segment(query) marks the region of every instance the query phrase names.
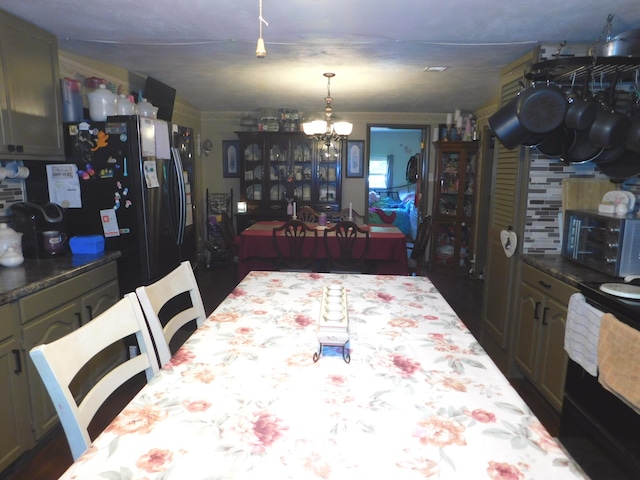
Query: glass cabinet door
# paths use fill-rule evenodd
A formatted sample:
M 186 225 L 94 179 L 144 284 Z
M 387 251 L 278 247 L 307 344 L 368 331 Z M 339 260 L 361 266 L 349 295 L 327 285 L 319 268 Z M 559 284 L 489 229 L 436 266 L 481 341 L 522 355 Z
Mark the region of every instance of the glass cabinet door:
M 330 210 L 332 205 L 339 204 L 340 199 L 339 192 L 340 188 L 341 162 L 341 144 L 332 144 L 328 146 L 320 142 L 318 146 L 317 179 L 317 187 L 314 193 L 316 197 L 314 200 L 318 205 L 321 210 Z
M 267 157 L 265 177 L 266 192 L 265 195 L 271 209 L 278 209 L 285 208 L 288 200 L 292 199 L 294 194 L 292 180 L 292 172 L 290 160 L 289 143 L 287 140 L 280 137 L 270 138 L 265 142 L 265 148 Z
M 243 165 L 245 193 L 247 201 L 258 202 L 262 201 L 263 195 L 262 167 L 263 161 L 262 142 L 248 143 L 243 153 Z
M 461 186 L 460 170 L 461 164 L 461 157 L 459 152 L 443 152 L 440 159 L 440 176 L 439 180 L 440 184 L 440 201 L 438 207 L 440 215 L 453 216 L 457 216 L 460 208 L 459 201 L 459 194 Z
M 465 177 L 463 196 L 463 211 L 461 212 L 463 216 L 471 218 L 475 216 L 474 208 L 475 202 L 475 191 L 477 154 L 474 152 L 467 152 L 467 156 L 465 164 Z
M 298 140 L 292 140 L 291 144 L 292 154 L 292 169 L 294 193 L 296 202 L 303 205 L 310 205 L 312 201 L 313 159 L 313 149 L 315 141 L 307 138 Z

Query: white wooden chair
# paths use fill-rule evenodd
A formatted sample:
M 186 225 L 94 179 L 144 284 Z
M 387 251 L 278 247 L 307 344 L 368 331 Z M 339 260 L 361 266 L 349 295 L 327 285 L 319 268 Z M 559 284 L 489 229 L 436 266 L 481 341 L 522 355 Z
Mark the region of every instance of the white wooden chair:
M 171 272 L 151 285 L 138 287 L 136 293 L 146 317 L 151 335 L 155 343 L 159 361 L 161 367 L 171 359 L 170 342 L 180 328 L 191 321 L 195 320 L 197 327 L 201 326 L 207 318 L 201 296 L 190 262 L 185 261 Z M 168 319 L 162 318 L 165 312 L 159 313 L 166 306 Z
M 158 372 L 159 368 L 145 319 L 135 294 L 129 293 L 117 303 L 78 329 L 53 342 L 34 347 L 30 352 L 30 356 L 51 398 L 67 438 L 74 461 L 89 447 L 91 440 L 88 431 L 88 426 L 98 410 L 109 396 L 131 378 L 144 371 L 148 381 Z M 107 347 L 134 334 L 137 338 L 140 354 L 120 364 L 99 380 L 87 393 L 78 404 L 70 388 L 71 383 L 78 372 L 95 356 Z

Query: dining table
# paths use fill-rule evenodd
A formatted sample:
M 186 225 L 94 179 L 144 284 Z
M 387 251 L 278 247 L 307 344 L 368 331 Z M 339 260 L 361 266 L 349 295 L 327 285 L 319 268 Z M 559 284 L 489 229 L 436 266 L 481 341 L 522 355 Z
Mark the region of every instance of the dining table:
M 366 260 L 373 265 L 375 274 L 404 275 L 409 274 L 406 237 L 397 227 L 390 225 L 360 225 L 362 229 L 369 231 L 370 245 L 367 253 Z M 241 280 L 252 270 L 273 270 L 277 254 L 272 237 L 273 229 L 283 225 L 283 221 L 262 221 L 252 224 L 239 235 L 238 275 Z M 328 258 L 324 240 L 324 226 L 320 226 L 315 223 L 308 223 L 310 227 L 318 229 L 318 238 L 314 254 L 315 258 L 320 261 Z M 328 238 L 329 249 L 335 254 L 339 251 L 339 247 L 335 234 L 331 234 Z M 304 243 L 302 252 L 311 257 L 313 249 L 313 241 Z M 280 232 L 278 238 L 284 245 L 285 241 L 284 233 Z M 363 248 L 356 245 L 356 249 Z
M 585 478 L 581 470 L 550 435 L 427 277 L 256 271 L 249 273 L 152 379 L 140 391 L 62 476 L 64 480 L 98 478 L 138 480 L 203 479 L 481 479 L 504 480 Z M 318 347 L 321 306 L 329 288 L 343 288 L 348 322 L 348 363 L 336 346 Z

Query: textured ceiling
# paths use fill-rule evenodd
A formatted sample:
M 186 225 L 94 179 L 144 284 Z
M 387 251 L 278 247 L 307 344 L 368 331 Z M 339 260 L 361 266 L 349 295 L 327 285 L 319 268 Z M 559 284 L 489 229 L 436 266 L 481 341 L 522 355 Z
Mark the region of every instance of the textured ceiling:
M 402 0 L 394 2 L 377 0 L 263 0 L 263 18 L 269 23 L 262 28 L 268 56 L 262 60 L 254 57 L 259 27 L 259 0 L 112 0 L 100 3 L 84 0 L 0 0 L 1 8 L 57 34 L 60 50 L 95 58 L 162 81 L 178 89 L 179 95 L 196 108 L 206 111 L 253 111 L 261 107 L 286 107 L 308 112 L 322 112 L 326 90 L 325 71 L 337 73 L 331 84 L 335 112 L 449 112 L 455 109 L 472 112 L 496 95 L 499 70 L 537 45 L 592 44 L 601 36 L 608 14 L 614 14 L 612 34 L 640 27 L 640 2 L 636 0 L 510 0 L 506 1 L 454 0 Z M 429 65 L 449 66 L 443 73 L 427 73 L 422 70 Z

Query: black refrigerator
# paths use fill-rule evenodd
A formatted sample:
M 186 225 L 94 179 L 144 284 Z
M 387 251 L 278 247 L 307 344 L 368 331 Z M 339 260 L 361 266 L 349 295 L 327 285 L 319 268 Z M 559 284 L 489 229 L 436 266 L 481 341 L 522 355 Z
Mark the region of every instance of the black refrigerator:
M 104 122 L 64 123 L 66 165 L 75 164 L 80 187 L 81 208 L 64 208 L 68 236 L 101 234 L 105 236 L 105 250 L 120 250 L 122 256 L 118 262 L 120 290 L 123 294 L 161 278 L 186 259 L 196 266 L 197 253 L 194 214 L 195 207 L 191 194 L 193 187 L 193 135 L 190 129 L 176 126 L 166 122 L 135 116 L 111 116 Z M 32 189 L 38 183 L 34 177 L 28 196 L 38 196 Z

